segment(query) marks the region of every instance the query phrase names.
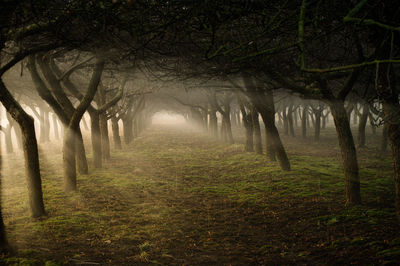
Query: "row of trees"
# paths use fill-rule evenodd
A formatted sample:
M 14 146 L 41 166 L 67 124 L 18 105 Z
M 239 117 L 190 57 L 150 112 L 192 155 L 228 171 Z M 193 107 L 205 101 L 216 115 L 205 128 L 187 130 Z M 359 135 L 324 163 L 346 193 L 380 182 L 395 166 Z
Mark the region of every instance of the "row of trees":
M 58 117 L 64 128 L 64 181 L 66 190 L 76 190 L 76 167 L 83 173 L 88 171 L 79 124 L 86 110 L 91 117 L 92 147 L 105 155 L 95 157 L 96 167 L 101 165 L 100 157 L 109 157 L 106 138 L 97 133 L 106 125 L 107 118 L 111 119 L 116 139 L 119 118 L 129 126 L 138 110 L 144 108 L 144 99 L 136 93 L 123 91 L 125 79 L 129 80 L 134 69 L 154 75 L 159 79 L 183 79 L 203 83 L 205 79 L 213 82 L 205 97 L 207 108 L 202 105 L 191 109 L 192 116 L 203 117 L 209 115 L 211 133 L 217 132 L 216 111 L 222 115 L 222 134 L 231 144 L 233 140 L 231 132 L 231 101 L 236 100 L 250 137 L 250 121 L 256 134 L 255 141 L 260 152 L 260 136 L 256 115 L 260 114 L 265 130 L 265 152 L 270 160 L 277 160 L 283 170 L 290 170 L 290 163 L 274 121 L 279 104 L 273 98 L 281 91 L 319 102 L 311 107 L 316 124 L 328 112 L 323 109 L 328 107 L 335 124 L 344 166 L 346 205 L 361 204 L 360 185 L 356 148 L 349 122 L 350 99 L 356 98 L 359 105 L 363 106 L 361 118 L 365 121 L 368 107 L 373 113 L 373 121 L 378 117 L 383 121 L 393 155 L 395 184 L 395 198 L 397 213 L 400 218 L 400 160 L 399 89 L 396 82 L 399 51 L 398 26 L 395 19 L 399 8 L 396 1 L 329 1 L 325 0 L 309 1 L 238 1 L 226 5 L 224 1 L 126 1 L 122 0 L 104 1 L 18 1 L 2 0 L 0 12 L 0 48 L 1 52 L 0 83 L 0 100 L 10 115 L 20 126 L 25 157 L 31 206 L 34 217 L 45 214 L 42 198 L 39 164 L 33 119 L 21 106 L 22 102 L 3 81 L 4 74 L 21 61 L 26 62 L 36 91 Z M 281 113 L 283 120 L 291 120 L 295 107 L 291 105 Z M 111 83 L 105 73 L 116 77 L 118 90 L 101 84 Z M 309 108 L 302 107 L 301 115 L 304 119 Z M 129 143 L 130 130 L 124 131 L 124 135 Z M 85 76 L 80 82 L 77 73 Z

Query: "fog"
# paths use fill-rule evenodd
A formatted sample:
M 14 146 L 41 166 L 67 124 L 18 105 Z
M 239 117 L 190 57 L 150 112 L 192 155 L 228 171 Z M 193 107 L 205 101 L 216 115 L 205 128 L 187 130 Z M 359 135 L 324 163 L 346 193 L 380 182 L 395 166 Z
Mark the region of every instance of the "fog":
M 177 114 L 164 111 L 162 112 L 158 112 L 152 116 L 152 124 L 167 125 L 178 125 L 186 123 L 186 121 L 182 115 Z
M 400 82 L 399 3 L 387 0 L 369 1 L 155 1 L 112 0 L 96 1 L 8 1 L 0 2 L 0 265 L 371 265 L 391 265 L 400 262 Z

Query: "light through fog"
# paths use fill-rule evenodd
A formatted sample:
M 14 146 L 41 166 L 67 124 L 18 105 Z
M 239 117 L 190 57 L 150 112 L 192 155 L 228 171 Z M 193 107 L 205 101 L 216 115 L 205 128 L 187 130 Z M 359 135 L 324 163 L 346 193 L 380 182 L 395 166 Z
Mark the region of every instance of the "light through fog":
M 178 114 L 163 112 L 157 112 L 152 118 L 152 123 L 155 124 L 167 125 L 178 124 L 182 124 L 186 122 L 183 116 Z

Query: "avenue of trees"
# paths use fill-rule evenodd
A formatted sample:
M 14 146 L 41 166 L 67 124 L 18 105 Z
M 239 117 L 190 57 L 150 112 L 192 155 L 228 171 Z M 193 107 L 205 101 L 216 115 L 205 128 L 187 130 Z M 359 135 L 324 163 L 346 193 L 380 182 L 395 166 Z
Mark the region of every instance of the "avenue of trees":
M 283 171 L 290 171 L 291 165 L 277 128 L 278 123 L 283 127 L 283 134 L 303 138 L 310 136 L 317 142 L 320 138 L 320 131 L 333 119 L 343 162 L 346 206 L 361 204 L 360 181 L 356 148 L 366 146 L 365 127 L 382 128 L 382 150 L 392 149 L 396 213 L 400 220 L 400 110 L 398 77 L 400 58 L 400 24 L 397 19 L 400 9 L 397 1 L 384 0 L 338 1 L 319 0 L 285 1 L 232 1 L 229 5 L 222 1 L 154 1 L 150 0 L 68 1 L 48 1 L 0 0 L 0 100 L 6 111 L 6 124 L 2 124 L 1 130 L 5 136 L 6 151 L 11 154 L 18 145 L 24 153 L 29 202 L 33 217 L 46 215 L 42 191 L 37 139 L 41 142 L 50 141 L 50 127 L 53 137 L 63 139 L 64 191 L 75 191 L 79 185 L 79 175 L 90 173 L 80 127 L 90 130 L 93 167 L 101 168 L 103 161 L 111 158 L 108 125 L 112 128 L 113 147 L 120 149 L 131 142 L 146 126 L 155 112 L 165 109 L 179 113 L 215 137 L 220 138 L 229 144 L 234 143 L 232 128 L 242 127 L 245 133 L 245 150 L 249 152 L 264 153 L 268 162 L 277 161 Z M 7 246 L 0 214 L 0 240 L 3 247 Z M 352 136 L 351 121 L 356 121 L 358 128 L 357 137 Z M 295 127 L 300 127 L 301 137 L 295 134 Z M 13 131 L 19 143 L 12 144 Z M 123 142 L 119 132 L 122 123 Z

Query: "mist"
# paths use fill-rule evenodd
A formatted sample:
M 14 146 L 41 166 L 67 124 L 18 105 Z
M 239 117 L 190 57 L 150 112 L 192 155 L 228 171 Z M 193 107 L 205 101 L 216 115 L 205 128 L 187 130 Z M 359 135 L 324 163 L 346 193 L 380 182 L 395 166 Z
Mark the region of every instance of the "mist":
M 400 130 L 399 41 L 398 4 L 394 1 L 318 1 L 317 6 L 308 1 L 235 1 L 228 4 L 222 1 L 140 1 L 116 0 L 94 1 L 22 1 L 0 2 L 0 171 L 0 264 L 9 265 L 367 265 L 397 264 L 400 260 Z

